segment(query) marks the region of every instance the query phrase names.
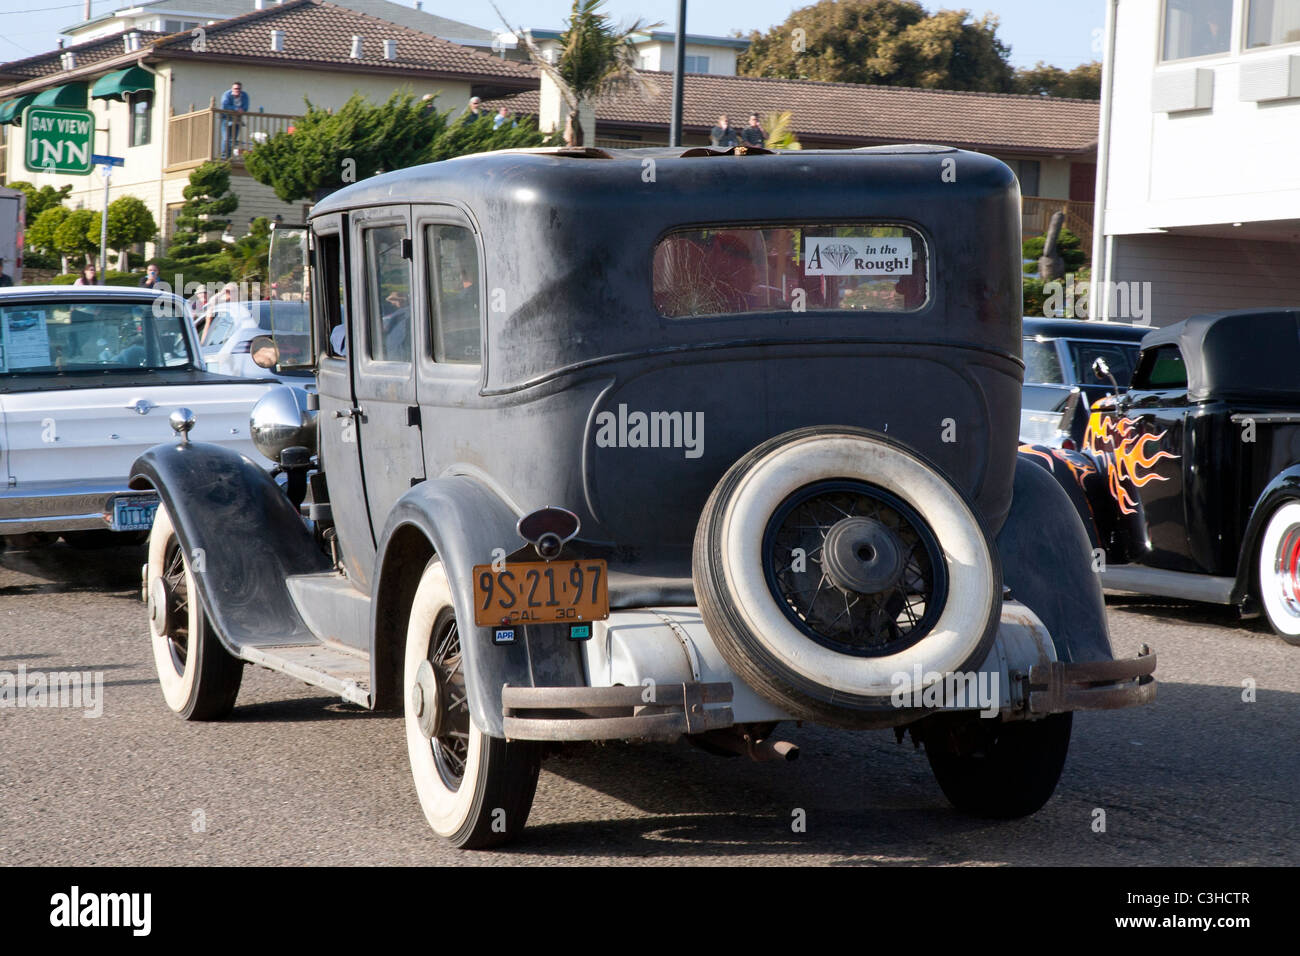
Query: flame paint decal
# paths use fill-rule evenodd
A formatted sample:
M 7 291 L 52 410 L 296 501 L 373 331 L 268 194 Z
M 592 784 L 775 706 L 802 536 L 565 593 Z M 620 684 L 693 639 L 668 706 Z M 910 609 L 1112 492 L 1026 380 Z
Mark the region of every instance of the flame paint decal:
M 1137 512 L 1137 489 L 1154 480 L 1165 481 L 1169 479 L 1150 470 L 1162 459 L 1176 459 L 1180 456 L 1164 450 L 1149 451 L 1147 446 L 1160 441 L 1168 432 L 1141 434 L 1137 432 L 1138 421 L 1126 418 L 1113 419 L 1101 414 L 1092 414 L 1084 441 L 1084 450 L 1104 463 L 1107 470 L 1109 490 L 1122 514 L 1131 515 Z

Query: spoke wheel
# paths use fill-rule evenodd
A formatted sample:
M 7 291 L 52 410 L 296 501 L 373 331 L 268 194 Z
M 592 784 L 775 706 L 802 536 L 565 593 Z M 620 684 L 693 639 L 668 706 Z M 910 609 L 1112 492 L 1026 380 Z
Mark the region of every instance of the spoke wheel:
M 813 641 L 841 653 L 872 656 L 892 655 L 920 641 L 939 617 L 947 591 L 947 577 L 940 547 L 932 531 L 904 501 L 883 489 L 861 481 L 842 480 L 816 483 L 799 490 L 777 509 L 767 527 L 763 543 L 764 571 L 770 589 L 788 618 Z

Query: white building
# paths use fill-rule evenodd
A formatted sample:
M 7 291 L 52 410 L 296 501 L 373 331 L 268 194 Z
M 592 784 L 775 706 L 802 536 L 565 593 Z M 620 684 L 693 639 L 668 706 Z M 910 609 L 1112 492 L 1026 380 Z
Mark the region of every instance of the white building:
M 749 46 L 749 40 L 731 37 L 720 37 L 686 34 L 684 73 L 732 76 L 736 75 L 737 59 Z M 675 34 L 670 32 L 649 31 L 633 34 L 631 38 L 638 55 L 638 68 L 647 71 L 672 71 L 674 67 L 675 47 Z M 555 63 L 560 55 L 562 30 L 529 29 L 528 33 L 548 62 Z M 510 51 L 513 56 L 518 49 L 518 40 L 513 33 L 502 32 L 498 36 L 496 47 Z
M 1150 282 L 1152 320 L 1155 325 L 1169 324 L 1193 314 L 1222 309 L 1300 304 L 1300 55 L 1300 0 L 1108 0 L 1094 238 L 1094 278 L 1114 282 Z M 1114 300 L 1093 311 L 1093 317 L 1113 317 Z

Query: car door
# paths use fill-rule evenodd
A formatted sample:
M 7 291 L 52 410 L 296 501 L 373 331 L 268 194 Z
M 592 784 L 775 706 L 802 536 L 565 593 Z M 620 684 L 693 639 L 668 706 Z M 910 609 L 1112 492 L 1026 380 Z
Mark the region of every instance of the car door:
M 482 380 L 485 303 L 483 287 L 481 237 L 467 213 L 452 205 L 412 206 L 415 258 L 421 278 L 416 294 L 424 336 L 418 359 L 420 404 L 425 415 L 423 434 L 429 468 L 436 473 L 467 457 L 462 446 L 466 435 L 474 433 L 471 422 Z
M 356 292 L 355 351 L 352 358 L 361 462 L 373 538 L 377 543 L 393 505 L 413 486 L 426 478 L 416 386 L 415 357 L 423 343 L 423 323 L 414 321 L 412 246 L 409 205 L 362 209 L 350 215 L 353 281 Z
M 350 269 L 347 216 L 338 214 L 317 219 L 313 223 L 313 319 L 317 344 L 318 426 L 319 453 L 328 485 L 332 516 L 344 565 L 352 579 L 367 589 L 375 552 L 362 473 L 353 378 L 348 356 L 348 344 L 356 339 L 356 313 Z
M 1121 504 L 1140 510 L 1147 549 L 1145 556 L 1138 553 L 1144 563 L 1171 570 L 1198 571 L 1189 557 L 1184 480 L 1187 467 L 1187 373 L 1178 345 L 1165 344 L 1143 352 L 1133 378 L 1132 387 L 1119 399 L 1111 443 L 1112 492 L 1119 487 Z M 1140 536 L 1132 544 L 1140 549 L 1143 540 Z

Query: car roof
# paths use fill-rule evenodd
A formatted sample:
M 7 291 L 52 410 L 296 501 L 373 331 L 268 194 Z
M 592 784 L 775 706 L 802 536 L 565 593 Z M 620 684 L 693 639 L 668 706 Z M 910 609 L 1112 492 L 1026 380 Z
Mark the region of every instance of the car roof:
M 1024 335 L 1102 340 L 1141 342 L 1145 335 L 1151 332 L 1151 326 L 1140 326 L 1126 323 L 1064 318 L 1046 318 L 1027 316 L 1023 318 Z
M 91 286 L 59 285 L 33 285 L 0 288 L 0 301 L 15 299 L 43 299 L 60 298 L 83 299 L 90 297 L 98 299 L 135 299 L 150 301 L 159 296 L 168 296 L 179 299 L 171 292 L 140 287 L 97 285 Z
M 1213 397 L 1300 400 L 1300 308 L 1233 310 L 1197 315 L 1151 332 L 1143 342 L 1144 351 L 1171 344 L 1179 347 L 1188 374 L 1188 400 L 1204 401 Z

